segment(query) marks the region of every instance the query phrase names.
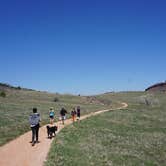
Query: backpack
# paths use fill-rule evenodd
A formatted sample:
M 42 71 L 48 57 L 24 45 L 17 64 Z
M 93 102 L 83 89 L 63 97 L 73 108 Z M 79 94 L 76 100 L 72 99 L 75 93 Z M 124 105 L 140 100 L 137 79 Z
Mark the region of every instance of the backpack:
M 54 112 L 52 110 L 49 114 L 50 116 L 54 116 Z

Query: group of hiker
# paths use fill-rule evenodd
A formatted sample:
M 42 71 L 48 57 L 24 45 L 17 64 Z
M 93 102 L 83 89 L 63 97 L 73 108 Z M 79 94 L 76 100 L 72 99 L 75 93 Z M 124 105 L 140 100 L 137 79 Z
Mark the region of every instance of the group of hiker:
M 71 112 L 72 121 L 75 122 L 75 121 L 80 119 L 80 106 L 76 106 L 78 107 L 76 109 L 75 106 Z M 60 115 L 59 120 L 63 121 L 62 122 L 63 125 L 66 118 L 66 114 L 68 114 L 67 110 L 63 107 L 62 108 L 60 111 Z M 54 119 L 55 113 L 53 109 L 53 107 L 51 107 L 49 111 L 50 123 L 51 124 L 55 123 L 54 122 Z
M 33 147 L 36 144 L 34 143 L 39 143 L 38 136 L 41 118 L 39 113 L 37 112 L 37 108 L 33 108 L 33 112 L 30 116 L 29 119 L 30 125 L 32 132 L 32 140 L 31 142 Z M 76 120 L 80 120 L 80 106 L 77 106 L 75 109 L 75 106 L 71 112 L 71 116 L 73 124 Z M 61 120 L 63 125 L 65 124 L 66 114 L 68 114 L 67 110 L 63 107 L 62 108 L 59 113 L 60 115 L 59 120 Z M 55 118 L 55 113 L 53 107 L 50 107 L 49 114 L 50 124 L 53 125 Z

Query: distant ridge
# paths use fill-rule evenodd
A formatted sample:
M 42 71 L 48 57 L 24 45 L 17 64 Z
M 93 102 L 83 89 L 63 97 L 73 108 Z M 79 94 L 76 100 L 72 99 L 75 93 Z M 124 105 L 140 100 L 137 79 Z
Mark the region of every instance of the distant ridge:
M 149 91 L 160 92 L 166 92 L 166 82 L 160 82 L 162 83 L 158 83 L 151 86 L 146 89 L 145 90 L 145 91 Z
M 34 91 L 33 89 L 23 88 L 19 86 L 13 86 L 7 83 L 0 83 L 0 90 L 12 89 L 21 90 L 21 89 L 25 90 Z

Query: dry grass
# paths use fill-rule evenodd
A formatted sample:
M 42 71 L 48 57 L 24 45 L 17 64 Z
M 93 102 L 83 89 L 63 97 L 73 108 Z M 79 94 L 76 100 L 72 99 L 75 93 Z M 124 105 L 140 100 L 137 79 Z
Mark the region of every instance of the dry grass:
M 140 102 L 140 97 L 148 94 L 137 92 L 127 93 L 111 94 L 97 97 L 102 98 L 107 98 L 107 100 L 120 100 L 125 101 L 129 103 L 129 108 L 125 110 L 121 110 L 105 113 L 101 115 L 94 117 L 90 118 L 79 123 L 75 123 L 74 126 L 70 126 L 62 130 L 62 131 L 52 145 L 52 147 L 48 157 L 48 161 L 44 164 L 47 166 L 54 166 L 52 165 L 60 166 L 64 165 L 71 166 L 82 166 L 86 165 L 89 166 L 93 165 L 104 166 L 111 166 L 109 165 L 118 166 L 138 166 L 142 165 L 151 166 L 165 166 L 166 160 L 166 126 L 165 128 L 166 120 L 166 106 L 165 102 L 164 102 L 166 98 L 165 94 L 152 94 L 154 99 L 156 99 L 160 102 L 156 105 L 148 105 L 145 103 Z
M 59 110 L 63 107 L 65 107 L 69 112 L 68 116 L 70 116 L 70 111 L 71 111 L 73 107 L 75 107 L 79 105 L 81 106 L 81 113 L 84 114 L 88 113 L 88 112 L 101 109 L 106 108 L 106 106 L 96 103 L 89 103 L 85 97 L 69 95 L 63 95 L 44 92 L 41 92 L 25 90 L 7 89 L 6 92 L 7 96 L 5 98 L 1 97 L 0 98 L 0 146 L 20 135 L 29 130 L 30 130 L 29 124 L 28 120 L 31 113 L 33 107 L 37 107 L 38 108 L 38 112 L 40 112 L 42 119 L 42 125 L 48 123 L 49 121 L 49 117 L 48 112 L 50 107 L 54 107 L 56 115 L 56 120 L 58 120 L 59 116 Z M 54 102 L 55 97 L 58 98 L 59 102 Z

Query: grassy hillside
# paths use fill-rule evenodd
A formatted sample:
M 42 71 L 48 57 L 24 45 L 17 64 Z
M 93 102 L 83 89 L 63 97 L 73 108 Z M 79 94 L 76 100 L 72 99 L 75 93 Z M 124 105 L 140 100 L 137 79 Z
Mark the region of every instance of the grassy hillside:
M 49 122 L 49 118 L 48 113 L 50 107 L 54 107 L 56 114 L 57 119 L 58 121 L 59 114 L 59 110 L 63 107 L 64 107 L 70 112 L 73 107 L 80 105 L 81 107 L 82 114 L 85 114 L 91 111 L 99 110 L 104 108 L 111 107 L 107 105 L 104 105 L 99 101 L 96 99 L 92 101 L 91 97 L 87 98 L 87 97 L 76 96 L 70 95 L 63 95 L 44 92 L 39 92 L 26 89 L 25 89 L 6 87 L 2 86 L 1 90 L 5 91 L 6 97 L 4 97 L 0 96 L 0 145 L 2 145 L 10 140 L 11 140 L 25 132 L 29 130 L 30 130 L 29 125 L 28 119 L 33 107 L 37 107 L 39 112 L 40 112 L 42 119 L 42 125 Z M 54 101 L 56 100 L 57 102 Z
M 47 166 L 51 166 L 55 165 L 59 166 L 66 165 L 71 166 L 75 165 L 80 166 L 89 165 L 108 166 L 112 165 L 117 166 L 125 165 L 130 166 L 136 165 L 159 166 L 164 166 L 166 162 L 166 101 L 166 94 L 162 93 L 158 93 L 152 94 L 140 92 L 125 92 L 121 93 L 114 93 L 106 94 L 96 97 L 108 101 L 123 101 L 128 102 L 129 106 L 127 109 L 110 112 L 94 117 L 88 119 L 83 121 L 79 124 L 76 123 L 62 130 L 53 143 L 48 157 L 48 161 L 44 164 Z

